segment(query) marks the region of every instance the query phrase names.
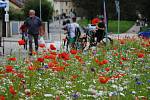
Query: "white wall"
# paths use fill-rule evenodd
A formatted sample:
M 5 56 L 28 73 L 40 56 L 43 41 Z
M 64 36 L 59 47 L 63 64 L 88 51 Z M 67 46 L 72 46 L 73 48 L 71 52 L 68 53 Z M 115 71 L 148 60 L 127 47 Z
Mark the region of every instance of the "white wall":
M 76 8 L 73 6 L 72 0 L 67 0 L 67 5 L 66 5 L 66 2 L 62 1 L 61 0 L 59 1 L 59 0 L 56 0 L 56 1 L 55 0 L 47 0 L 50 1 L 52 4 L 54 9 L 53 15 L 54 17 L 59 16 L 60 14 L 62 14 L 62 13 L 66 13 L 67 16 L 69 16 L 70 15 L 70 12 L 72 8 L 72 12 Z M 63 8 L 63 11 L 62 11 Z M 61 1 L 61 2 L 60 1 Z

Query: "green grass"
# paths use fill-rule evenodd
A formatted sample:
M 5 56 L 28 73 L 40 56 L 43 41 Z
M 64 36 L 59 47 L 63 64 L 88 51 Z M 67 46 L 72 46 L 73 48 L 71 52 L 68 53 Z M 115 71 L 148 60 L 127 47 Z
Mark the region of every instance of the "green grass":
M 120 21 L 120 33 L 126 32 L 127 31 L 133 26 L 135 22 L 133 21 Z M 112 20 L 110 20 L 108 24 L 108 30 L 109 32 L 118 33 L 118 21 Z
M 120 21 L 120 33 L 126 32 L 127 31 L 133 26 L 135 22 L 133 21 Z M 108 26 L 108 30 L 109 32 L 118 33 L 118 21 L 116 20 L 109 20 Z M 85 19 L 81 20 L 80 20 L 77 22 L 81 25 L 80 26 L 84 27 L 82 26 L 86 26 L 91 22 L 89 20 Z

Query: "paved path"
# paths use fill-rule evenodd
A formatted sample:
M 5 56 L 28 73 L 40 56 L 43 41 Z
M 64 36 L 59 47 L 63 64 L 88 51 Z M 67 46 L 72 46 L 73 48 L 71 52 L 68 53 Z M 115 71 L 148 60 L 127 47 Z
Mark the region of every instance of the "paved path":
M 140 27 L 142 26 L 138 26 L 135 24 L 126 32 L 129 33 L 138 33 L 140 31 Z
M 50 45 L 48 44 L 52 43 L 56 44 L 56 46 L 59 50 L 60 46 L 61 42 L 60 42 L 64 37 L 65 39 L 65 35 L 62 33 L 64 33 L 62 29 L 61 31 L 62 25 L 62 21 L 58 22 L 60 21 L 57 21 L 55 22 L 51 24 L 50 23 L 49 29 L 50 27 L 50 36 L 48 40 L 45 40 L 47 45 Z M 27 53 L 27 51 L 23 50 L 23 47 L 20 48 L 20 46 L 19 46 L 17 42 L 20 38 L 21 40 L 21 35 L 13 35 L 12 37 L 4 38 L 5 42 L 4 43 L 5 55 L 9 55 L 11 54 L 18 55 L 19 48 L 21 49 L 21 51 L 23 54 L 24 55 L 28 54 Z M 128 31 L 130 33 L 118 34 L 120 35 L 116 34 L 111 34 L 108 36 L 114 39 L 117 38 L 117 39 L 119 38 L 134 37 L 132 36 L 136 37 L 138 35 L 134 33 L 136 32 L 133 32 L 133 30 L 138 31 L 138 27 L 134 26 Z M 3 51 L 2 47 L 0 47 L 0 53 L 4 52 Z

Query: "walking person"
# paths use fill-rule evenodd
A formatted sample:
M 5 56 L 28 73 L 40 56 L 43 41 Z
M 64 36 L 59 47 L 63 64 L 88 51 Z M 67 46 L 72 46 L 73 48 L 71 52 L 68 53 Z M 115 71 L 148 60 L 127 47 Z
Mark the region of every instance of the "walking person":
M 27 45 L 28 39 L 27 28 L 25 24 L 22 24 L 20 28 L 20 31 L 22 35 L 22 40 L 26 41 L 25 42 L 24 47 L 25 50 L 27 50 Z
M 35 16 L 35 10 L 30 10 L 29 12 L 29 17 L 25 20 L 24 24 L 27 26 L 28 31 L 29 45 L 29 55 L 32 55 L 32 49 L 33 51 L 32 44 L 33 41 L 32 40 L 34 37 L 35 49 L 36 53 L 38 50 L 38 37 L 40 34 L 44 34 L 39 32 L 43 32 L 42 29 L 42 23 L 39 17 Z

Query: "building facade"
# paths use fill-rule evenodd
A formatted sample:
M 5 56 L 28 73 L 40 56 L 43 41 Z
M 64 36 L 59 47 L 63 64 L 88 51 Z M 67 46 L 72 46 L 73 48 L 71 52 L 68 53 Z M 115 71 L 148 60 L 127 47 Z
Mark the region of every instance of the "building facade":
M 76 11 L 74 6 L 72 0 L 48 0 L 51 1 L 54 9 L 53 16 L 54 17 L 58 18 L 57 17 L 64 14 L 66 16 L 72 16 L 72 12 L 75 12 Z

